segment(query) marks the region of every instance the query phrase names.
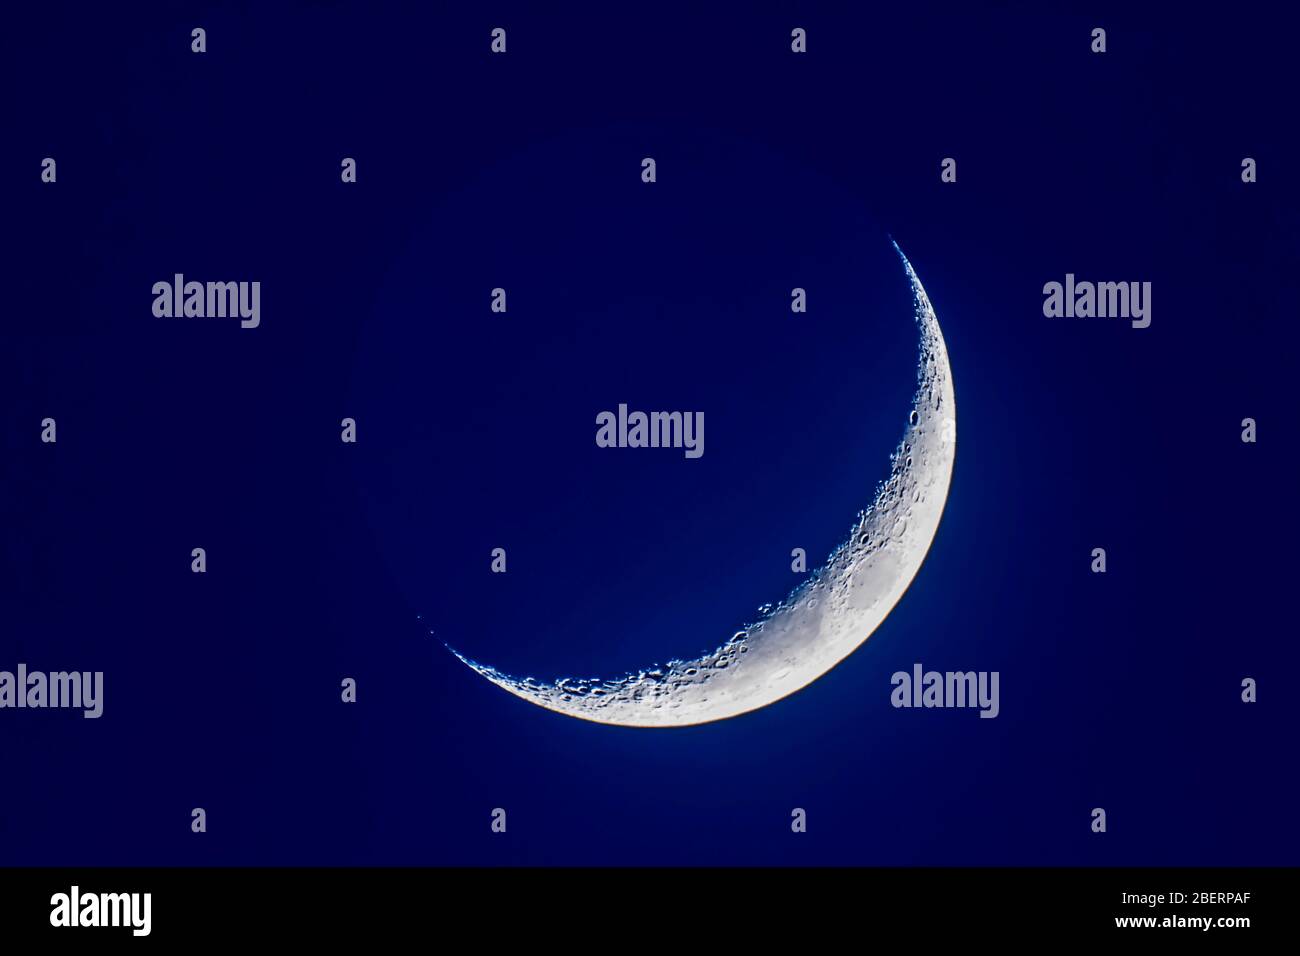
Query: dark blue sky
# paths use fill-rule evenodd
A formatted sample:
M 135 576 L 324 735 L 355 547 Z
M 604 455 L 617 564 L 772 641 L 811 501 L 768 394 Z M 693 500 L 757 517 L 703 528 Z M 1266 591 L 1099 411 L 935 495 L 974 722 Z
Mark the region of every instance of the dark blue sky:
M 104 670 L 105 716 L 1 710 L 0 861 L 12 863 L 436 863 L 1247 864 L 1296 862 L 1294 633 L 1287 590 L 1294 565 L 1296 203 L 1288 23 L 1032 10 L 870 12 L 844 7 L 391 9 L 328 4 L 22 8 L 3 40 L 11 119 L 2 168 L 12 240 L 3 354 L 1 668 Z M 544 712 L 489 686 L 444 651 L 442 640 L 515 673 L 606 675 L 710 647 L 791 587 L 790 548 L 821 561 L 871 499 L 910 407 L 917 339 L 893 235 L 934 300 L 953 361 L 960 449 L 944 521 L 915 583 L 873 638 L 824 678 L 778 705 L 722 723 L 662 733 L 602 727 Z M 618 404 L 706 411 L 706 456 L 597 450 L 593 416 Z M 891 709 L 889 675 L 913 665 L 1001 672 L 1001 715 Z M 150 286 L 173 275 L 262 282 L 262 324 L 154 319 Z M 1043 283 L 1079 278 L 1152 282 L 1152 325 L 1042 317 Z M 491 27 L 508 29 L 507 55 L 488 54 Z M 809 313 L 789 313 L 791 287 L 808 288 Z M 808 29 L 809 54 L 789 52 L 791 27 Z M 356 446 L 337 440 L 342 416 L 358 419 Z M 508 548 L 508 575 L 490 574 L 488 553 Z M 1091 549 L 1107 548 L 1108 574 L 1088 573 Z M 1108 53 L 1089 53 L 1092 26 L 1108 29 Z M 358 159 L 357 184 L 338 181 L 342 156 Z M 58 444 L 38 442 L 43 417 L 58 419 Z M 1241 157 L 1258 159 L 1259 183 L 1240 182 Z M 508 315 L 487 310 L 495 286 L 508 289 Z M 489 832 L 491 808 L 507 808 L 508 834 Z M 339 703 L 344 676 L 359 681 L 358 704 Z M 790 808 L 808 810 L 808 833 L 790 833 Z M 1259 703 L 1240 703 L 1244 676 L 1259 680 Z M 58 183 L 38 181 L 43 157 L 58 159 Z M 1238 440 L 1244 416 L 1259 420 L 1258 443 Z M 658 183 L 639 182 L 643 156 L 657 158 Z M 208 30 L 208 53 L 190 53 L 192 27 Z M 958 159 L 958 183 L 939 183 L 945 156 Z M 188 830 L 196 806 L 209 812 L 208 834 Z M 190 550 L 201 545 L 209 572 L 190 574 Z M 1107 808 L 1108 833 L 1088 831 L 1096 806 Z

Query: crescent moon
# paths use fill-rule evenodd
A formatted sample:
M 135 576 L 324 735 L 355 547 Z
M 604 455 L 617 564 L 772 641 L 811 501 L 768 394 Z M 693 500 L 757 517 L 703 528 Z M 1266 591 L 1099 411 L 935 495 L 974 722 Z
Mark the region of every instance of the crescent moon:
M 895 243 L 912 288 L 915 316 L 920 332 L 918 386 L 903 438 L 891 457 L 889 477 L 877 487 L 873 502 L 859 517 L 847 538 L 816 571 L 779 604 L 708 653 L 689 661 L 675 660 L 611 680 L 562 678 L 550 683 L 514 677 L 448 649 L 475 672 L 505 690 L 533 704 L 569 716 L 606 724 L 639 727 L 688 726 L 732 717 L 769 705 L 809 685 L 862 645 L 894 608 L 919 570 L 937 532 L 949 490 L 956 451 L 955 401 L 949 357 L 934 309 L 910 262 Z

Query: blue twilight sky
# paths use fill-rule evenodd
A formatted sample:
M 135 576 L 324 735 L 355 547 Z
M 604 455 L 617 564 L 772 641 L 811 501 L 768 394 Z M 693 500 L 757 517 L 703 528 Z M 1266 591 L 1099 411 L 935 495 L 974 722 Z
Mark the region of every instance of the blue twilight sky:
M 103 670 L 105 715 L 0 710 L 0 863 L 1272 864 L 1297 862 L 1293 613 L 1297 226 L 1290 23 L 1266 17 L 1172 20 L 1111 10 L 864 11 L 859 5 L 577 6 L 246 4 L 17 9 L 2 40 L 10 127 L 1 170 L 11 239 L 2 355 L 0 669 Z M 854 655 L 798 695 L 740 719 L 668 732 L 608 728 L 541 711 L 487 684 L 451 657 L 442 642 L 516 674 L 605 676 L 713 647 L 792 586 L 791 547 L 821 562 L 871 500 L 910 409 L 918 337 L 892 235 L 911 260 L 937 308 L 956 378 L 959 453 L 945 516 L 926 562 L 894 613 Z M 594 415 L 618 406 L 704 411 L 706 454 L 597 449 Z M 889 677 L 914 665 L 1000 672 L 1001 714 L 891 708 Z M 179 272 L 195 280 L 260 280 L 262 324 L 153 318 L 151 285 Z M 1065 278 L 1152 282 L 1152 324 L 1043 318 L 1042 286 Z M 488 53 L 494 26 L 507 28 L 508 54 Z M 338 441 L 343 416 L 358 420 L 358 444 Z M 508 574 L 489 573 L 492 548 L 507 548 Z M 1089 573 L 1092 548 L 1107 548 L 1108 574 Z M 209 832 L 190 833 L 190 808 L 207 809 Z M 57 418 L 58 444 L 39 443 L 43 417 Z M 1089 832 L 1091 808 L 1107 808 L 1108 833 Z M 191 548 L 207 549 L 208 573 L 190 574 Z M 1089 53 L 1092 27 L 1108 29 L 1106 54 Z M 507 289 L 508 314 L 488 311 L 493 287 Z M 794 286 L 808 289 L 808 313 L 789 312 Z M 492 808 L 508 810 L 508 833 L 489 832 Z M 789 51 L 794 26 L 808 30 L 808 54 Z M 358 680 L 357 704 L 339 702 L 343 677 Z M 357 159 L 358 183 L 340 182 L 341 158 Z M 807 810 L 808 833 L 790 833 L 791 808 Z M 39 182 L 45 156 L 58 159 L 58 183 Z M 1258 704 L 1239 700 L 1245 676 L 1259 681 Z M 1258 159 L 1259 182 L 1241 183 L 1244 156 Z M 1239 441 L 1245 416 L 1258 419 L 1259 442 Z M 192 27 L 206 28 L 208 52 L 190 53 Z M 958 160 L 958 182 L 940 183 L 942 158 Z M 644 156 L 657 159 L 658 182 L 640 182 Z

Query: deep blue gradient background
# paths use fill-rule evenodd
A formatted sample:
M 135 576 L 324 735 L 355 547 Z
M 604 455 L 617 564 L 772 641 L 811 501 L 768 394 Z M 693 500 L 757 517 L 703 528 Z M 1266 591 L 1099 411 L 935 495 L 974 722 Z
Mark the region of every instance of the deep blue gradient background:
M 332 4 L 16 8 L 4 30 L 6 263 L 0 668 L 104 670 L 106 713 L 0 711 L 0 862 L 21 864 L 448 863 L 1296 864 L 1300 849 L 1295 812 L 1296 264 L 1293 25 L 1276 18 L 1033 10 L 870 12 L 844 6 L 444 9 Z M 914 378 L 915 330 L 890 234 L 910 257 L 935 304 L 953 359 L 960 449 L 946 513 L 927 561 L 897 609 L 862 648 L 811 687 L 759 713 L 675 732 L 609 728 L 543 712 L 475 678 L 441 642 L 516 673 L 604 675 L 710 647 L 791 586 L 790 547 L 821 561 L 866 503 L 901 432 Z M 706 456 L 596 450 L 593 415 L 618 404 L 706 411 Z M 919 661 L 931 668 L 1000 670 L 1002 715 L 891 709 L 889 674 Z M 152 318 L 150 285 L 172 276 L 262 281 L 262 325 Z M 1083 279 L 1152 281 L 1153 325 L 1044 319 L 1041 287 L 1069 271 Z M 509 54 L 488 54 L 490 28 L 509 29 Z M 790 315 L 789 289 L 808 287 L 810 313 Z M 794 25 L 810 31 L 806 57 L 788 52 Z M 488 573 L 494 546 L 509 549 L 509 574 Z M 488 291 L 508 289 L 509 314 L 488 312 Z M 341 157 L 358 158 L 359 183 L 339 182 Z M 359 680 L 359 703 L 338 702 L 342 677 Z M 189 53 L 191 27 L 207 28 L 209 53 Z M 958 184 L 939 183 L 942 157 L 958 158 Z M 1259 160 L 1260 182 L 1240 183 L 1241 157 Z M 359 419 L 358 445 L 337 440 L 346 415 Z M 1108 54 L 1087 51 L 1095 25 L 1109 30 Z M 1259 680 L 1259 703 L 1240 703 L 1241 677 Z M 508 809 L 509 833 L 489 833 L 491 808 Z M 42 157 L 58 159 L 58 184 L 39 183 Z M 1108 549 L 1109 574 L 1088 573 L 1095 546 Z M 44 416 L 58 419 L 58 445 L 38 441 Z M 639 183 L 645 155 L 659 160 L 659 183 Z M 1259 420 L 1259 444 L 1238 440 L 1246 415 Z M 208 574 L 189 573 L 194 546 L 208 549 Z M 1092 807 L 1108 809 L 1108 833 L 1089 832 Z M 194 806 L 209 811 L 209 833 L 189 832 Z M 789 832 L 794 806 L 808 810 L 809 833 Z

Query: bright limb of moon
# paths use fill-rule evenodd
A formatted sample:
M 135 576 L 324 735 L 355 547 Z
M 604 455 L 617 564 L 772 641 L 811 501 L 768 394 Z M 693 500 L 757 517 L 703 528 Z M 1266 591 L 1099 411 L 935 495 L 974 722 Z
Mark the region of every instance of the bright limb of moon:
M 919 569 L 937 532 L 949 489 L 956 450 L 955 401 L 947 349 L 933 308 L 912 266 L 895 244 L 912 287 L 915 317 L 920 330 L 918 386 L 902 441 L 891 456 L 890 475 L 877 489 L 872 504 L 862 513 L 846 539 L 813 574 L 784 600 L 714 650 L 693 660 L 675 660 L 615 679 L 560 679 L 550 683 L 511 676 L 452 651 L 474 671 L 507 691 L 541 707 L 593 722 L 638 727 L 684 726 L 725 719 L 766 706 L 807 686 L 849 655 L 877 629 L 903 595 Z

